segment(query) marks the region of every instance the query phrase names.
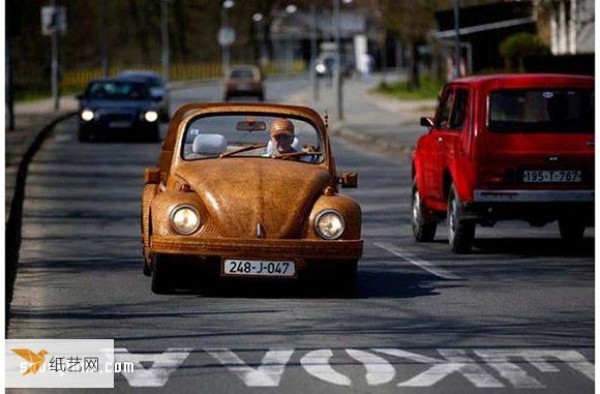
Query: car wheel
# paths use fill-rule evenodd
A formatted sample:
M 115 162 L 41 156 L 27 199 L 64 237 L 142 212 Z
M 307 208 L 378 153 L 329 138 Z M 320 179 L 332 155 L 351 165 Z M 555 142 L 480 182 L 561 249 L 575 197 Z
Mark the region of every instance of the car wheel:
M 260 94 L 258 98 L 260 100 L 258 101 L 264 102 L 265 100 L 264 94 Z
M 152 270 L 146 262 L 144 260 L 143 267 L 143 275 L 147 277 L 151 277 L 152 275 Z
M 230 96 L 229 95 L 225 95 L 223 99 L 223 100 L 227 102 L 228 101 L 230 100 Z
M 166 258 L 160 254 L 155 254 L 153 257 L 153 266 L 151 284 L 151 289 L 153 293 L 158 294 L 172 294 L 174 289 L 173 284 L 173 280 L 171 268 L 166 260 Z
M 80 130 L 78 133 L 78 141 L 81 142 L 86 142 L 90 141 L 90 135 L 86 132 Z
M 573 242 L 580 241 L 583 237 L 585 230 L 585 225 L 580 221 L 576 219 L 570 218 L 564 218 L 558 220 L 559 229 L 561 237 L 564 241 Z
M 415 178 L 413 183 L 412 204 L 412 214 L 411 221 L 414 237 L 417 242 L 430 242 L 434 240 L 437 227 L 437 221 L 427 217 L 426 209 L 422 203 Z
M 149 142 L 159 142 L 160 140 L 160 134 L 159 127 L 157 126 L 150 132 L 147 138 L 148 138 Z
M 342 297 L 353 298 L 358 296 L 357 275 L 357 261 L 348 262 L 347 260 L 340 264 L 340 267 L 331 279 L 331 283 L 335 283 L 334 287 L 336 292 Z
M 462 218 L 462 212 L 460 206 L 460 200 L 456 191 L 454 184 L 452 184 L 449 192 L 447 214 L 449 244 L 451 248 L 452 252 L 460 254 L 469 252 L 472 246 L 475 234 L 475 222 L 467 221 Z

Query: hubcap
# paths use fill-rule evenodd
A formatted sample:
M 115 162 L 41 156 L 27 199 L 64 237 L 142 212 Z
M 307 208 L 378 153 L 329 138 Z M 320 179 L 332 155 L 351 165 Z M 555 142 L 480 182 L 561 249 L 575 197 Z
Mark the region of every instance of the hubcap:
M 453 197 L 449 205 L 448 220 L 448 226 L 449 238 L 450 242 L 452 242 L 454 237 L 455 232 L 456 220 L 456 200 L 453 195 Z
M 420 199 L 419 194 L 417 190 L 415 190 L 413 197 L 413 207 L 412 211 L 413 215 L 413 223 L 414 225 L 418 225 L 420 218 Z

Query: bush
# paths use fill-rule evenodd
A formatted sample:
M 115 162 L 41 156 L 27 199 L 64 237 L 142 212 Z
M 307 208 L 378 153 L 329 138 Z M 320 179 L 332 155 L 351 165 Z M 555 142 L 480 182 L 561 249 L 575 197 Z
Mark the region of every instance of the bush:
M 551 53 L 547 45 L 543 43 L 539 37 L 533 34 L 527 33 L 517 33 L 519 34 L 512 35 L 503 40 L 499 48 L 500 53 L 504 61 L 505 66 L 508 71 L 524 71 L 523 63 L 523 59 L 528 56 L 539 55 L 546 55 Z

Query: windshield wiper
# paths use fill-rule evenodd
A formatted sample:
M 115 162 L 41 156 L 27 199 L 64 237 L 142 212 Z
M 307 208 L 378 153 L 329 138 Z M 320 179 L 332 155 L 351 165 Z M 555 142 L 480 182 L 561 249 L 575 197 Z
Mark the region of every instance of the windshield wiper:
M 247 146 L 231 151 L 224 153 L 219 156 L 221 158 L 227 157 L 240 153 L 260 148 L 264 148 L 268 145 L 265 143 L 261 143 L 259 144 L 255 144 Z
M 323 152 L 298 151 L 300 152 L 292 152 L 286 153 L 276 154 L 273 158 L 285 160 L 292 158 L 299 157 L 307 155 L 314 156 L 319 156 L 323 154 Z

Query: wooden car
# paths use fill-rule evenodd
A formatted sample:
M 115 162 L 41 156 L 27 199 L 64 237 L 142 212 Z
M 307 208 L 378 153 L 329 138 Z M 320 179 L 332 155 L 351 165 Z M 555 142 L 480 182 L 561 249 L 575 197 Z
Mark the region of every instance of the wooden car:
M 256 103 L 238 104 L 189 104 L 180 108 L 172 119 L 160 153 L 157 167 L 145 169 L 142 205 L 142 239 L 145 259 L 144 273 L 152 278 L 152 292 L 168 293 L 177 288 L 177 277 L 181 267 L 190 265 L 200 273 L 197 279 L 229 280 L 234 279 L 253 280 L 258 279 L 296 281 L 304 278 L 308 280 L 326 278 L 332 286 L 346 290 L 354 288 L 358 261 L 362 255 L 363 243 L 361 239 L 361 208 L 354 199 L 339 194 L 339 187 L 357 187 L 357 173 L 345 173 L 338 177 L 325 122 L 314 110 L 305 107 Z

